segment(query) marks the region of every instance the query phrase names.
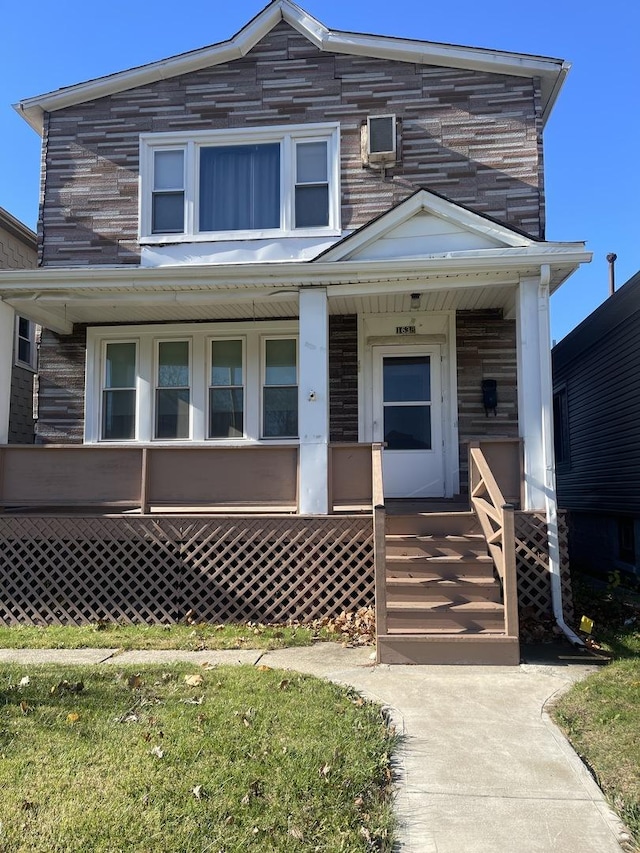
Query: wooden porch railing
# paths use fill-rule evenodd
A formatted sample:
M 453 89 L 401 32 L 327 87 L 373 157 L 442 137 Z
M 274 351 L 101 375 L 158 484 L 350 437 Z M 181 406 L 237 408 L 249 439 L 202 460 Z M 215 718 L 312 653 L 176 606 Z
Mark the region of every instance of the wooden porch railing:
M 386 512 L 384 504 L 384 498 L 382 464 L 383 444 L 374 444 L 371 451 L 372 469 L 372 491 L 374 540 L 375 590 L 375 610 L 376 632 L 379 636 L 387 634 L 386 570 Z M 380 651 L 378 646 L 378 656 Z
M 517 637 L 519 632 L 518 619 L 518 596 L 516 566 L 514 517 L 514 505 L 506 502 L 483 452 L 480 446 L 471 444 L 469 453 L 470 498 L 488 545 L 489 552 L 494 562 L 502 582 L 505 614 L 505 633 L 509 636 Z

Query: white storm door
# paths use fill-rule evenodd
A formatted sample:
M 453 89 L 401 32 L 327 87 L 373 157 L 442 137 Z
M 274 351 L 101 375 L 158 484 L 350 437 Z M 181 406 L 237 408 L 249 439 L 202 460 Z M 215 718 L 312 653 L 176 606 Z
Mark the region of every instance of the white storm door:
M 444 496 L 444 456 L 442 423 L 441 362 L 439 347 L 395 346 L 374 348 L 374 395 L 373 440 L 386 443 L 383 453 L 383 477 L 385 497 L 406 498 L 439 497 Z

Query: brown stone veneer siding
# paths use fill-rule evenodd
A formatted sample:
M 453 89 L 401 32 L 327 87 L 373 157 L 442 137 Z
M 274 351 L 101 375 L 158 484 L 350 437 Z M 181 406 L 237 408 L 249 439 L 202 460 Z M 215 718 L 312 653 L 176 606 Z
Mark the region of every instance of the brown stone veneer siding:
M 541 129 L 540 92 L 536 79 L 323 52 L 282 21 L 246 56 L 233 61 L 55 111 L 45 123 L 46 192 L 40 220 L 43 263 L 50 266 L 139 263 L 138 212 L 139 137 L 141 133 L 190 131 L 321 122 L 340 122 L 342 213 L 342 229 L 355 229 L 423 187 L 540 238 L 544 232 L 543 180 L 540 159 Z M 360 129 L 369 114 L 396 114 L 401 125 L 401 160 L 382 181 L 379 172 L 361 167 Z
M 330 440 L 336 442 L 358 442 L 358 366 L 357 343 L 357 315 L 346 315 L 329 317 L 329 371 L 330 393 Z
M 461 492 L 465 493 L 468 488 L 468 440 L 479 437 L 496 436 L 518 437 L 516 328 L 515 321 L 504 320 L 500 310 L 458 311 L 456 317 L 457 343 L 458 418 L 460 447 Z M 497 416 L 485 414 L 482 399 L 481 383 L 483 379 L 495 379 L 497 383 Z
M 84 398 L 86 339 L 86 326 L 76 326 L 72 335 L 60 336 L 48 330 L 43 330 L 40 349 L 38 421 L 36 429 L 36 444 L 62 443 L 82 443 L 84 430 Z

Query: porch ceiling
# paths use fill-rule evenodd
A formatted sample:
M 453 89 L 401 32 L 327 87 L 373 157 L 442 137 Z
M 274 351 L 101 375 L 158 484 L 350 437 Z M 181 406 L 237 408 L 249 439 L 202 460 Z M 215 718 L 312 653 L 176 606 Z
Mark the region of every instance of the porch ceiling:
M 410 294 L 420 293 L 420 310 L 440 310 L 501 308 L 508 312 L 513 308 L 515 290 L 522 276 L 539 276 L 542 265 L 548 265 L 552 292 L 581 263 L 591 258 L 581 247 L 547 244 L 533 247 L 451 253 L 423 258 L 317 263 L 259 264 L 146 268 L 138 267 L 48 268 L 0 271 L 0 297 L 24 316 L 63 335 L 71 332 L 74 323 L 104 324 L 110 323 L 291 317 L 298 316 L 298 290 L 319 285 L 327 289 L 331 314 L 410 311 Z

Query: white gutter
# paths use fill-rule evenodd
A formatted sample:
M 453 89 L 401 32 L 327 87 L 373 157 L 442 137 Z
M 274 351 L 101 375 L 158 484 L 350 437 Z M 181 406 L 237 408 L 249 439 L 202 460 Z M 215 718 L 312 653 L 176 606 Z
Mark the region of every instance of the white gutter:
M 540 286 L 538 300 L 538 317 L 541 382 L 544 389 L 542 411 L 542 437 L 545 478 L 544 487 L 549 559 L 550 582 L 553 613 L 557 624 L 571 643 L 577 646 L 585 646 L 584 642 L 566 623 L 564 619 L 560 565 L 560 557 L 555 477 L 553 431 L 551 404 L 553 397 L 549 303 L 550 266 L 544 263 L 540 270 Z

